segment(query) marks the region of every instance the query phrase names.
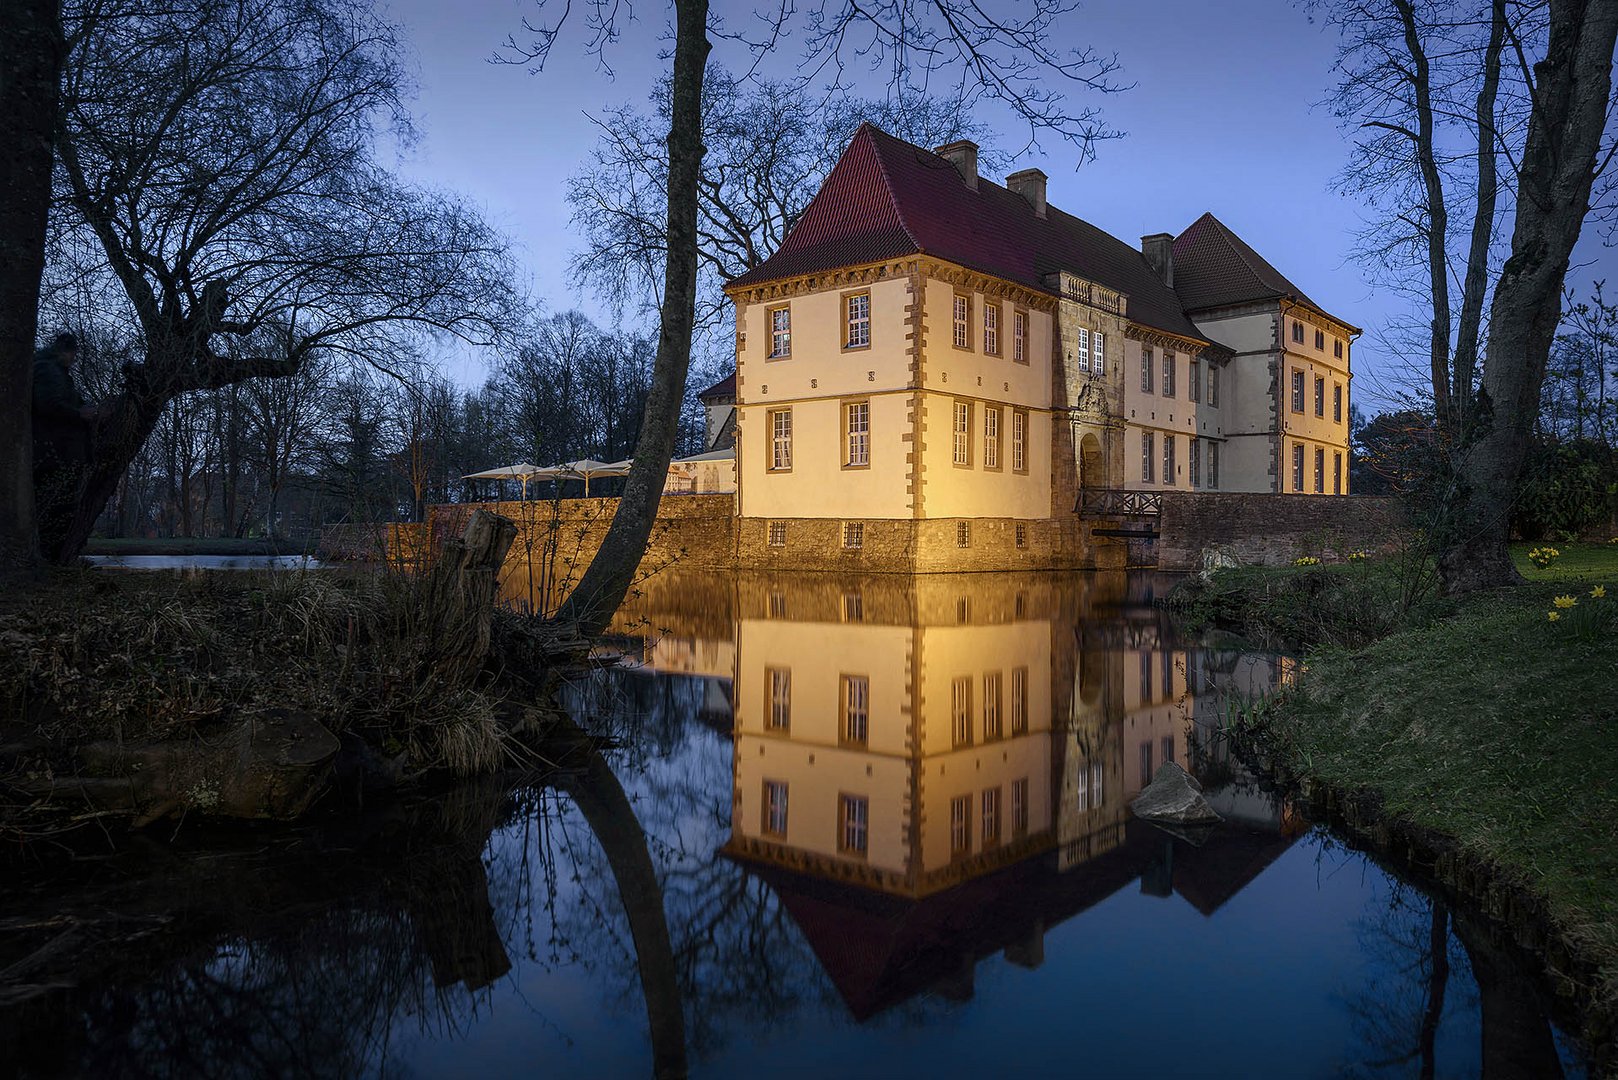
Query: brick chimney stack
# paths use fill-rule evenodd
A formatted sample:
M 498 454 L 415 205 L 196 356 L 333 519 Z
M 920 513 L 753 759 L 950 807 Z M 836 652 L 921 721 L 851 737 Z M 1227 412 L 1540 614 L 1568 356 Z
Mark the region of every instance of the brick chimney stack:
M 1030 168 L 1009 175 L 1006 179 L 1006 187 L 1029 203 L 1037 217 L 1042 219 L 1047 217 L 1047 175 L 1037 168 Z
M 1141 238 L 1141 250 L 1147 261 L 1168 287 L 1172 288 L 1174 281 L 1174 271 L 1172 249 L 1173 235 L 1166 233 L 1146 235 Z
M 979 148 L 977 144 L 969 140 L 959 140 L 936 148 L 934 152 L 950 161 L 960 173 L 967 187 L 976 192 L 978 177 L 978 158 Z

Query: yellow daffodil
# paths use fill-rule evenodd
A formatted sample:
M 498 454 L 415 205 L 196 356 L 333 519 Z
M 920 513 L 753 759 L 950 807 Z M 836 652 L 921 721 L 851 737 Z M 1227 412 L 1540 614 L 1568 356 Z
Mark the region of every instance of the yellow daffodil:
M 1568 595 L 1564 596 L 1558 596 L 1553 599 L 1553 605 L 1557 608 L 1562 610 L 1573 608 L 1577 603 L 1577 599 L 1573 596 Z
M 1559 611 L 1551 611 L 1547 613 L 1548 621 L 1553 622 L 1558 621 L 1561 616 Z
M 1599 599 L 1606 597 L 1606 590 L 1604 585 L 1598 585 L 1593 587 L 1590 593 L 1590 597 Z

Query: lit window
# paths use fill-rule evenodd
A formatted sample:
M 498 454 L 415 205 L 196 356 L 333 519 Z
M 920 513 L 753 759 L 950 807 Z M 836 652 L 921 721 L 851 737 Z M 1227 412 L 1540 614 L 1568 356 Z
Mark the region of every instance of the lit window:
M 1163 441 L 1163 472 L 1162 481 L 1166 486 L 1175 484 L 1176 468 L 1176 439 L 1174 435 L 1166 434 Z
M 861 467 L 869 465 L 869 411 L 870 407 L 868 402 L 849 403 L 845 408 L 846 422 L 845 464 L 852 467 Z
M 1012 670 L 1010 713 L 1012 735 L 1027 733 L 1029 712 L 1028 697 L 1028 667 L 1017 667 Z
M 1150 432 L 1142 432 L 1142 453 L 1141 478 L 1143 482 L 1152 482 L 1154 475 L 1154 435 Z
M 861 855 L 866 854 L 868 843 L 868 799 L 845 795 L 840 795 L 840 820 L 839 849 L 845 853 Z
M 983 464 L 986 469 L 999 469 L 1000 429 L 1001 410 L 997 407 L 985 407 L 984 449 Z
M 868 742 L 869 686 L 869 677 L 845 675 L 841 676 L 842 691 L 842 742 L 863 747 Z
M 1089 331 L 1084 328 L 1078 328 L 1076 332 L 1076 362 L 1077 370 L 1089 373 L 1090 365 Z
M 1012 831 L 1014 836 L 1021 836 L 1027 834 L 1029 821 L 1028 802 L 1029 781 L 1026 777 L 1012 782 L 1010 801 Z
M 771 471 L 790 471 L 792 464 L 792 415 L 790 409 L 770 411 L 771 435 Z
M 770 358 L 782 358 L 790 355 L 791 335 L 790 307 L 771 308 L 769 315 L 771 326 L 771 347 Z
M 970 466 L 971 462 L 970 452 L 972 432 L 972 408 L 971 403 L 957 400 L 954 404 L 954 424 L 953 463 L 959 466 Z
M 1164 352 L 1162 367 L 1162 397 L 1171 398 L 1175 396 L 1175 354 L 1171 352 Z
M 771 521 L 768 527 L 768 546 L 779 547 L 786 546 L 787 526 L 785 522 Z
M 764 814 L 763 831 L 767 834 L 784 838 L 787 831 L 788 785 L 784 782 L 766 780 L 764 784 Z
M 1092 342 L 1092 372 L 1098 376 L 1104 373 L 1104 363 L 1105 341 L 1104 334 L 1098 332 L 1093 335 Z
M 1095 762 L 1090 765 L 1089 788 L 1089 807 L 1094 808 L 1100 807 L 1104 801 L 1104 783 L 1105 773 L 1101 763 Z
M 1027 317 L 1025 313 L 1019 311 L 1014 313 L 1013 330 L 1013 358 L 1015 362 L 1026 362 L 1026 331 Z
M 848 549 L 859 549 L 863 547 L 863 522 L 845 522 L 843 528 L 843 548 Z
M 998 355 L 1000 350 L 998 341 L 1000 308 L 998 304 L 986 302 L 983 308 L 983 334 L 984 352 L 993 355 Z
M 970 823 L 970 795 L 962 795 L 951 800 L 950 822 L 951 856 L 964 855 L 970 851 L 971 838 Z
M 1141 378 L 1141 388 L 1144 393 L 1152 393 L 1154 389 L 1154 373 L 1155 357 L 1153 348 L 1143 346 L 1142 351 Z
M 1304 372 L 1300 369 L 1291 369 L 1291 410 L 1301 414 L 1304 410 Z
M 1012 417 L 1012 464 L 1014 471 L 1023 472 L 1027 471 L 1026 452 L 1026 439 L 1027 413 L 1021 410 L 1013 410 Z
M 970 522 L 966 521 L 959 521 L 956 527 L 956 546 L 963 549 L 971 547 L 971 537 Z
M 993 846 L 1000 841 L 1000 789 L 997 787 L 984 790 L 981 794 L 980 805 L 981 838 L 983 847 Z
M 870 342 L 870 297 L 867 292 L 848 296 L 846 302 L 846 347 L 853 348 L 868 346 Z
M 779 730 L 786 730 L 790 728 L 791 712 L 791 673 L 789 669 L 771 667 L 766 669 L 769 691 L 769 728 Z
M 956 293 L 953 303 L 953 320 L 954 342 L 955 346 L 961 348 L 970 348 L 970 314 L 971 302 L 970 297 Z
M 952 745 L 958 747 L 972 745 L 972 679 L 963 676 L 954 679 L 952 683 Z
M 1002 676 L 998 671 L 983 675 L 983 731 L 985 740 L 994 740 L 1003 737 L 1002 698 Z
M 1293 491 L 1300 492 L 1305 491 L 1304 476 L 1304 459 L 1305 455 L 1304 448 L 1301 442 L 1293 445 L 1293 460 L 1292 464 L 1293 478 Z
M 1022 522 L 1017 522 L 1014 526 L 1014 541 L 1016 549 L 1024 549 L 1027 545 L 1027 535 L 1026 524 Z

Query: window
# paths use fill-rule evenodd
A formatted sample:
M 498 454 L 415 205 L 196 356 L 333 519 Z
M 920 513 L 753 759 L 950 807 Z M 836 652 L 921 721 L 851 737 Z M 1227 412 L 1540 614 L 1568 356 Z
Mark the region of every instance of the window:
M 1338 495 L 1342 495 L 1342 470 L 1343 456 L 1341 452 L 1334 452 L 1334 461 L 1333 494 Z
M 771 438 L 771 462 L 770 471 L 790 471 L 792 464 L 792 413 L 789 408 L 769 411 Z
M 1291 369 L 1291 408 L 1293 412 L 1302 413 L 1304 409 L 1304 372 L 1300 369 Z
M 1141 388 L 1144 393 L 1152 393 L 1154 389 L 1154 365 L 1155 361 L 1154 350 L 1150 347 L 1143 346 L 1142 351 L 1141 378 Z
M 787 832 L 788 786 L 785 782 L 765 780 L 763 784 L 764 819 L 762 824 L 764 832 L 768 835 L 784 838 Z
M 958 348 L 970 348 L 970 327 L 971 297 L 960 294 L 955 294 L 953 304 L 953 343 Z
M 1003 738 L 1002 695 L 1002 676 L 998 671 L 984 674 L 983 681 L 983 730 L 985 741 Z
M 1026 363 L 1027 314 L 1021 311 L 1015 311 L 1013 318 L 1013 361 L 1020 363 Z
M 1173 699 L 1175 695 L 1174 682 L 1174 674 L 1175 668 L 1173 651 L 1165 649 L 1158 654 L 1161 666 L 1162 693 L 1165 699 Z
M 844 675 L 841 678 L 841 701 L 842 711 L 841 740 L 844 744 L 865 746 L 868 740 L 869 694 L 869 677 Z
M 1342 423 L 1342 401 L 1343 397 L 1342 390 L 1342 385 L 1339 383 L 1333 385 L 1333 423 Z
M 787 523 L 778 521 L 771 521 L 768 527 L 768 545 L 774 547 L 782 547 L 786 545 L 787 529 Z
M 1208 404 L 1213 407 L 1217 407 L 1219 402 L 1220 369 L 1210 363 L 1209 369 Z
M 870 293 L 849 294 L 845 299 L 845 317 L 846 327 L 845 348 L 862 348 L 870 345 Z
M 1012 735 L 1027 733 L 1029 708 L 1028 701 L 1028 667 L 1017 667 L 1011 671 L 1011 691 L 1010 712 Z
M 958 466 L 970 467 L 971 463 L 972 409 L 971 403 L 962 401 L 954 401 L 954 428 L 953 463 Z
M 1217 489 L 1219 485 L 1219 463 L 1220 443 L 1211 441 L 1208 446 L 1208 482 L 1207 486 L 1211 489 Z
M 1105 338 L 1103 333 L 1097 332 L 1092 337 L 1092 372 L 1097 375 L 1104 374 L 1104 369 Z
M 1151 781 L 1153 773 L 1153 746 L 1149 737 L 1141 743 L 1139 749 L 1140 777 L 1143 786 Z
M 1314 348 L 1319 351 L 1324 351 L 1325 336 L 1322 330 L 1316 329 L 1314 335 Z
M 1301 344 L 1304 340 L 1304 328 L 1301 322 L 1294 321 L 1292 325 L 1292 341 Z
M 1141 480 L 1145 482 L 1152 482 L 1154 475 L 1154 435 L 1150 432 L 1143 432 L 1141 437 L 1142 443 Z
M 1166 434 L 1163 441 L 1163 474 L 1162 481 L 1166 486 L 1175 484 L 1176 468 L 1176 439 L 1174 435 Z
M 983 847 L 989 847 L 998 844 L 1000 839 L 1000 825 L 1001 793 L 999 787 L 983 790 L 980 801 L 981 842 Z
M 1160 753 L 1162 761 L 1166 763 L 1170 763 L 1175 761 L 1174 740 L 1172 736 L 1165 735 L 1160 738 Z
M 776 730 L 786 730 L 790 729 L 791 711 L 791 676 L 790 669 L 767 667 L 766 674 L 769 697 L 768 701 L 769 711 L 769 728 Z
M 1089 330 L 1084 328 L 1077 328 L 1075 341 L 1076 347 L 1076 362 L 1077 370 L 1088 373 L 1090 368 Z
M 952 683 L 952 743 L 954 747 L 968 746 L 972 744 L 972 680 L 968 677 L 963 676 L 954 679 Z
M 970 795 L 964 795 L 952 799 L 950 811 L 950 848 L 952 856 L 964 855 L 970 851 L 971 834 L 970 829 Z
M 772 591 L 768 597 L 768 617 L 772 619 L 783 619 L 787 617 L 787 600 L 784 592 Z
M 1028 792 L 1029 782 L 1027 778 L 1020 778 L 1011 784 L 1010 807 L 1012 831 L 1014 836 L 1022 836 L 1028 832 Z
M 1339 339 L 1334 339 L 1333 346 L 1333 352 L 1334 358 L 1341 359 L 1343 356 L 1343 342 Z
M 840 809 L 839 850 L 846 854 L 865 855 L 868 845 L 868 799 L 847 795 L 839 795 Z
M 848 549 L 861 549 L 863 545 L 863 522 L 845 522 L 843 526 L 843 548 Z
M 790 307 L 769 308 L 769 317 L 771 329 L 771 347 L 769 359 L 790 357 L 791 335 Z
M 1025 410 L 1014 409 L 1012 413 L 1012 467 L 1015 472 L 1023 473 L 1027 471 L 1026 447 L 1027 443 L 1026 435 L 1028 414 Z
M 992 355 L 999 355 L 1000 351 L 999 342 L 999 329 L 1000 305 L 986 301 L 983 307 L 983 346 L 985 353 Z
M 956 528 L 956 546 L 963 549 L 971 547 L 971 533 L 970 522 L 966 521 L 958 521 Z
M 1314 382 L 1314 412 L 1317 417 L 1323 418 L 1325 414 L 1325 378 L 1316 375 Z
M 1293 460 L 1292 464 L 1293 478 L 1293 491 L 1298 492 L 1304 491 L 1304 448 L 1301 442 L 1293 445 Z
M 1317 447 L 1314 454 L 1314 492 L 1323 495 L 1325 488 L 1325 452 L 1323 448 Z
M 1100 807 L 1104 801 L 1104 787 L 1105 773 L 1101 763 L 1097 762 L 1090 765 L 1089 788 L 1090 808 Z
M 869 430 L 870 408 L 869 402 L 854 402 L 845 406 L 845 425 L 846 429 L 845 450 L 845 467 L 869 467 L 870 428 Z
M 1201 402 L 1201 365 L 1199 361 L 1191 358 L 1188 362 L 1188 397 L 1191 402 Z
M 985 420 L 983 464 L 986 469 L 1000 469 L 1000 422 L 1001 408 L 985 406 L 984 413 Z
M 1023 549 L 1027 547 L 1027 531 L 1026 524 L 1022 522 L 1018 522 L 1014 524 L 1014 541 L 1016 549 Z
M 863 595 L 858 591 L 842 593 L 842 621 L 850 623 L 864 622 L 863 607 Z
M 1201 475 L 1202 458 L 1201 447 L 1202 440 L 1192 436 L 1189 440 L 1189 478 L 1190 486 L 1194 488 L 1200 487 L 1202 482 Z
M 1154 669 L 1151 651 L 1142 651 L 1139 656 L 1141 692 L 1140 700 L 1144 703 L 1148 703 L 1154 700 L 1153 684 L 1154 676 Z
M 1171 352 L 1165 352 L 1163 356 L 1162 369 L 1162 396 L 1166 398 L 1173 398 L 1175 394 L 1175 354 Z

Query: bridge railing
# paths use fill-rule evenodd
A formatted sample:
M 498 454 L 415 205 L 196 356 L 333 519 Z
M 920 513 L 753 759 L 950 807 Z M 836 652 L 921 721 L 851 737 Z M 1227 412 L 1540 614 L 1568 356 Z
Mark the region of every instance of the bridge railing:
M 1161 492 L 1131 490 L 1112 488 L 1082 489 L 1075 510 L 1082 517 L 1156 517 L 1161 515 L 1163 497 Z

